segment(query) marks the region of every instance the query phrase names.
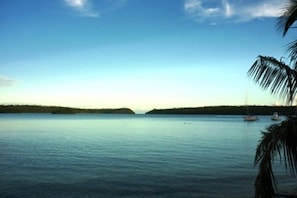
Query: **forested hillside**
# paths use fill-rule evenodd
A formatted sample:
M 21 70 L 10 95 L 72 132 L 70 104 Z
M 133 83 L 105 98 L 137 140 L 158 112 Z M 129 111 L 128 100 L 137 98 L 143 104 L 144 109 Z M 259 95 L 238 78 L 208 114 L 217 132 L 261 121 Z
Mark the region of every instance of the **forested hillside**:
M 187 108 L 183 108 L 161 109 L 155 109 L 148 112 L 145 114 L 206 114 L 227 115 L 246 115 L 247 111 L 252 114 L 261 115 L 271 115 L 274 113 L 272 112 L 277 112 L 281 115 L 291 115 L 295 114 L 296 107 L 288 106 L 251 106 L 247 108 L 246 106 L 210 106 L 208 107 Z
M 65 107 L 49 106 L 29 105 L 0 105 L 0 113 L 44 113 L 61 114 L 65 114 L 86 113 L 98 113 L 107 114 L 111 113 L 122 114 L 134 114 L 134 112 L 130 109 L 126 108 L 112 109 L 87 109 L 73 108 Z

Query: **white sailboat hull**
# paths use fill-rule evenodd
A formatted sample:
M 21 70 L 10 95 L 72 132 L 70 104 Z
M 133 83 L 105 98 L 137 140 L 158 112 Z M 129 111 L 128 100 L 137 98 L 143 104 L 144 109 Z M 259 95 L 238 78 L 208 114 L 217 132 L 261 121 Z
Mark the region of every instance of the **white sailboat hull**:
M 248 115 L 244 117 L 244 121 L 257 121 L 258 119 L 258 117 L 256 116 L 250 115 Z

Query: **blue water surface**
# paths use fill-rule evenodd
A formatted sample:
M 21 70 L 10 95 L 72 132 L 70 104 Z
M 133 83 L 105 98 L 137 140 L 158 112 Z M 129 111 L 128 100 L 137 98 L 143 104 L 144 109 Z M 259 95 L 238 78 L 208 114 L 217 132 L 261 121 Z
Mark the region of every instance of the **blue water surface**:
M 192 116 L 180 115 L 113 115 L 91 114 L 61 115 L 41 114 L 0 114 L 0 197 L 161 197 L 253 197 L 254 190 L 253 188 L 254 180 L 258 170 L 254 167 L 253 163 L 256 146 L 261 136 L 261 131 L 271 123 L 270 117 L 262 116 L 258 122 L 243 122 L 242 116 L 227 116 L 205 115 Z

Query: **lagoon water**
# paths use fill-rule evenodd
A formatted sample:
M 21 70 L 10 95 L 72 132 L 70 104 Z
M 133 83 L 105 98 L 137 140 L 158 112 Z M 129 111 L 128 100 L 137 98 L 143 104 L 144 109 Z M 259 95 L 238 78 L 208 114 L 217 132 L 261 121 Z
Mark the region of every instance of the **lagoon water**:
M 0 197 L 124 197 L 253 197 L 254 190 L 253 185 L 257 170 L 253 165 L 255 149 L 261 135 L 260 131 L 272 123 L 269 116 L 262 116 L 259 121 L 250 123 L 243 121 L 242 116 L 226 116 L 204 115 L 193 116 L 177 115 L 90 115 L 86 114 L 68 115 L 34 114 L 0 114 Z

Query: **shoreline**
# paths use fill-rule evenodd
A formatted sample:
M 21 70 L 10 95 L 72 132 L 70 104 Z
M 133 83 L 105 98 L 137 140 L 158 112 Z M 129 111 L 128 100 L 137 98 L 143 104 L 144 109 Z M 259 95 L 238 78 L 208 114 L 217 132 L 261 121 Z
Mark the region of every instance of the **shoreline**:
M 99 109 L 85 108 L 87 109 L 81 108 L 54 106 L 30 105 L 0 105 L 0 113 L 40 113 L 63 114 L 139 114 L 128 108 L 103 108 Z M 247 106 L 206 106 L 204 107 L 186 107 L 176 108 L 160 109 L 156 109 L 150 110 L 140 114 L 157 114 L 180 115 L 247 115 Z M 248 107 L 249 113 L 256 115 L 271 115 L 275 112 L 279 112 L 277 113 L 284 116 L 296 114 L 296 107 L 292 106 L 272 106 L 254 105 Z

